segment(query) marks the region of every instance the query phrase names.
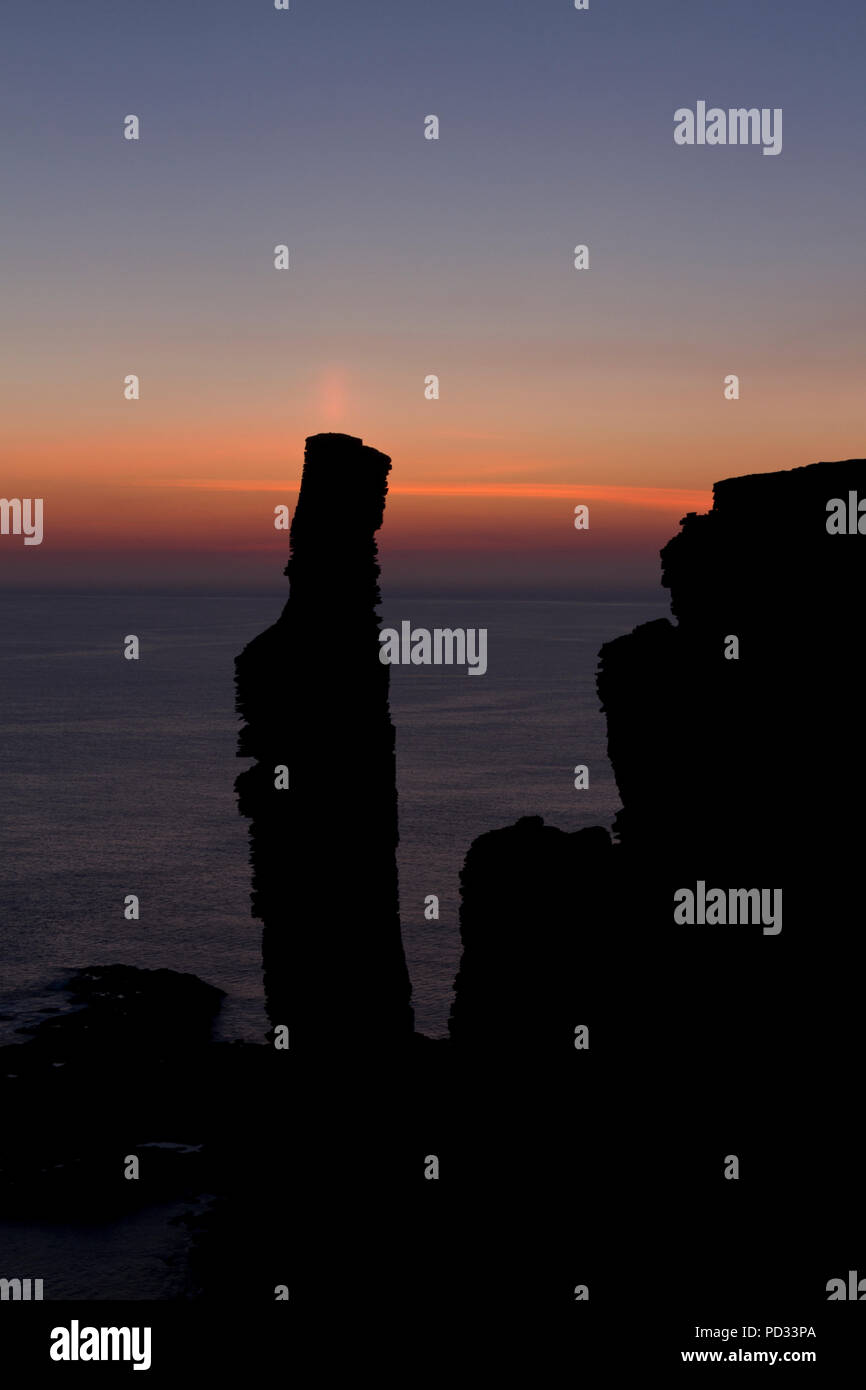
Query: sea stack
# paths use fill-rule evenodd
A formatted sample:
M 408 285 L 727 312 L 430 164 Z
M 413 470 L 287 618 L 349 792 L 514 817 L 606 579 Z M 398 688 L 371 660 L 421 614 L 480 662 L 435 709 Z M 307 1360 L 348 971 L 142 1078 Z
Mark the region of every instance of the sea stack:
M 236 660 L 237 708 L 243 720 L 238 754 L 257 761 L 236 780 L 240 813 L 251 818 L 252 911 L 262 922 L 266 1001 L 271 1025 L 288 1027 L 291 1050 L 302 1057 L 407 1047 L 413 1032 L 411 989 L 400 934 L 396 848 L 398 842 L 395 737 L 388 704 L 389 670 L 379 659 L 379 567 L 375 534 L 383 522 L 390 458 L 351 436 L 326 432 L 307 438 L 300 492 L 290 531 L 289 597 L 277 622 L 250 643 Z

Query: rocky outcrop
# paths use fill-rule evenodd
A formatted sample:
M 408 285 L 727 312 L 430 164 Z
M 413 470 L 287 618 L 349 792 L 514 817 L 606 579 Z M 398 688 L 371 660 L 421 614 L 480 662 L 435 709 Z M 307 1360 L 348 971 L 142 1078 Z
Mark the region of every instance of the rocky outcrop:
M 224 993 L 189 974 L 116 965 L 93 966 L 74 972 L 57 995 L 65 998 L 63 1009 L 25 1032 L 20 1043 L 0 1048 L 0 1106 L 4 1119 L 0 1148 L 0 1215 L 30 1213 L 112 1214 L 199 1188 L 204 1179 L 199 1145 L 211 1130 L 231 1049 L 213 1044 L 210 1033 Z M 143 1169 L 142 1181 L 123 1180 L 126 1154 L 138 1155 Z
M 545 824 L 541 816 L 526 816 L 512 826 L 480 836 L 470 847 L 461 877 L 461 937 L 463 949 L 449 1024 L 450 1039 L 461 1051 L 498 1060 L 513 1058 L 507 1073 L 513 1082 L 515 1065 L 534 1072 L 533 1061 L 550 1065 L 555 1057 L 567 1057 L 573 1046 L 575 1027 L 587 1022 L 603 980 L 596 977 L 592 966 L 611 924 L 609 895 L 612 845 L 608 831 L 598 827 L 569 834 Z

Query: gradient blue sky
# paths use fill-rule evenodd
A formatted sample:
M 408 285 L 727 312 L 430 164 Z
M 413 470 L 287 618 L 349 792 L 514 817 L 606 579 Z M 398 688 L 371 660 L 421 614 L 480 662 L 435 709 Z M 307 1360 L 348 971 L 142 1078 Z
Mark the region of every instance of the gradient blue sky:
M 382 543 L 401 582 L 506 582 L 515 570 L 543 585 L 569 583 L 575 565 L 566 505 L 542 517 L 453 495 L 448 515 L 399 487 L 480 485 L 573 483 L 613 489 L 587 582 L 631 566 L 639 582 L 654 580 L 657 550 L 682 513 L 622 512 L 615 488 L 687 489 L 704 496 L 716 477 L 862 453 L 864 156 L 863 69 L 866 11 L 856 0 L 659 0 L 595 0 L 581 13 L 567 0 L 418 3 L 295 0 L 286 14 L 265 0 L 91 0 L 81 4 L 9 2 L 5 11 L 0 116 L 3 133 L 2 273 L 5 331 L 0 373 L 2 494 L 46 497 L 46 540 L 36 560 L 0 541 L 0 577 L 14 585 L 64 583 L 148 583 L 156 576 L 207 587 L 229 572 L 242 584 L 263 583 L 285 543 L 268 529 L 268 510 L 296 489 L 304 435 L 323 429 L 346 429 L 394 456 L 393 495 Z M 673 110 L 701 99 L 722 106 L 783 107 L 784 150 L 773 160 L 750 148 L 682 149 L 673 144 Z M 130 407 L 118 386 L 127 371 L 141 374 L 143 400 Z M 742 400 L 722 401 L 725 373 L 741 375 Z M 274 243 L 290 244 L 292 270 L 272 270 Z M 120 138 L 127 112 L 143 121 L 138 145 Z M 590 272 L 572 270 L 574 243 L 590 244 Z M 424 401 L 423 378 L 438 373 L 443 397 Z M 423 117 L 440 116 L 441 140 L 423 140 Z

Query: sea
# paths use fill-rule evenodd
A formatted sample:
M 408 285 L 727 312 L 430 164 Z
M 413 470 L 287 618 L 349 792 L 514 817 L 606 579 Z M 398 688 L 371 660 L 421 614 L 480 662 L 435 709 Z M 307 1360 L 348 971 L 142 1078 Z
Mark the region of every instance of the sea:
M 247 822 L 238 815 L 233 782 L 248 762 L 235 756 L 239 720 L 234 708 L 234 658 L 249 640 L 277 619 L 285 595 L 5 594 L 0 601 L 0 1043 L 11 1042 L 58 1003 L 57 985 L 78 967 L 114 962 L 191 972 L 226 992 L 215 1035 L 261 1042 L 265 1031 L 259 923 L 250 916 Z M 612 823 L 620 801 L 606 753 L 606 729 L 595 686 L 599 647 L 641 623 L 669 615 L 666 602 L 584 602 L 565 599 L 405 598 L 390 595 L 380 608 L 384 626 L 487 628 L 487 672 L 471 677 L 465 667 L 391 666 L 391 712 L 396 731 L 400 830 L 399 869 L 402 928 L 418 1031 L 444 1036 L 459 957 L 459 870 L 474 837 L 531 814 L 565 830 Z M 169 1298 L 178 1279 L 177 1208 L 85 1230 L 0 1227 L 1 1276 L 48 1277 L 46 1297 Z M 140 660 L 123 659 L 124 638 L 133 633 L 140 639 Z M 123 901 L 134 893 L 140 904 L 139 920 L 126 920 Z M 588 766 L 589 788 L 575 790 L 574 768 Z M 439 898 L 438 919 L 425 919 L 425 898 Z
M 234 658 L 247 642 L 275 620 L 283 604 L 281 596 L 119 595 L 7 595 L 0 600 L 0 1042 L 13 1041 L 16 1028 L 45 1005 L 45 991 L 83 965 L 114 962 L 192 972 L 227 992 L 216 1036 L 260 1041 L 266 1028 L 261 975 L 260 924 L 250 917 L 247 822 L 238 815 L 233 782 L 247 762 L 235 756 L 239 720 L 234 708 Z M 487 628 L 488 669 L 483 676 L 469 676 L 466 667 L 392 665 L 390 704 L 396 731 L 400 831 L 399 868 L 402 926 L 418 1030 L 444 1035 L 459 956 L 459 870 L 474 837 L 532 814 L 566 830 L 611 823 L 620 802 L 606 752 L 606 730 L 594 682 L 601 643 L 668 612 L 665 602 L 627 603 L 449 598 L 391 598 L 380 607 L 384 626 Z M 123 639 L 131 633 L 140 637 L 140 660 L 123 659 Z M 139 920 L 126 920 L 123 901 L 132 893 L 139 898 Z M 589 789 L 574 789 L 576 765 L 589 767 Z M 425 920 L 427 895 L 439 898 L 439 919 Z

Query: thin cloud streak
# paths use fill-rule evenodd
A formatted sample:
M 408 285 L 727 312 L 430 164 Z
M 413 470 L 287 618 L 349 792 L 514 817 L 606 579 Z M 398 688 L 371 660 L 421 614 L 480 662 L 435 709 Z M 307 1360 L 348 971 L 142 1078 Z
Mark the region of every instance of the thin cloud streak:
M 712 503 L 712 490 L 601 484 L 528 483 L 394 484 L 388 488 L 388 496 L 507 498 L 538 500 L 608 501 L 650 509 L 696 511 L 708 510 Z M 194 478 L 157 480 L 140 485 L 152 487 L 240 493 L 263 492 L 297 494 L 298 484 L 269 479 L 214 479 Z

